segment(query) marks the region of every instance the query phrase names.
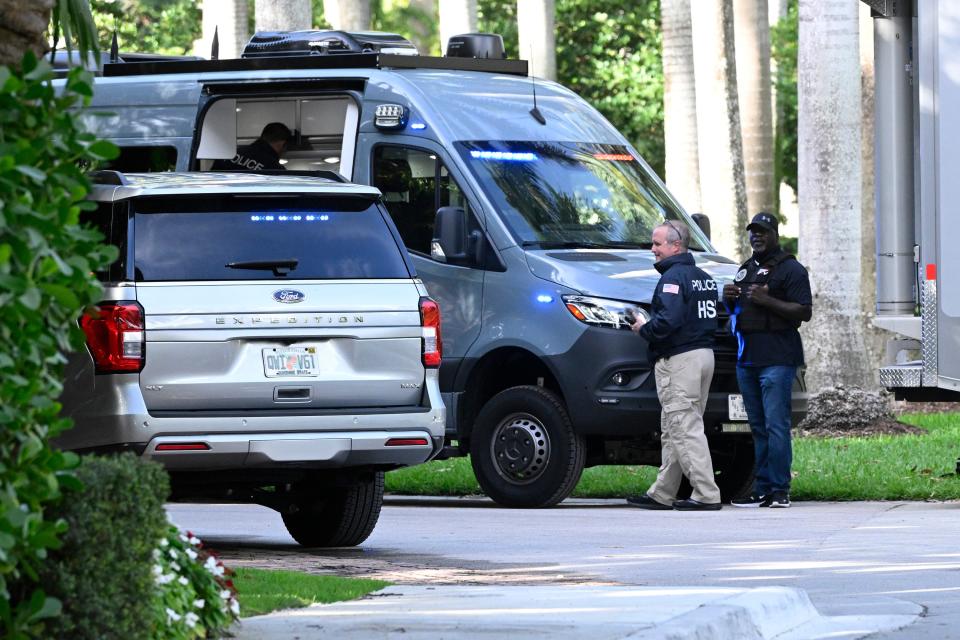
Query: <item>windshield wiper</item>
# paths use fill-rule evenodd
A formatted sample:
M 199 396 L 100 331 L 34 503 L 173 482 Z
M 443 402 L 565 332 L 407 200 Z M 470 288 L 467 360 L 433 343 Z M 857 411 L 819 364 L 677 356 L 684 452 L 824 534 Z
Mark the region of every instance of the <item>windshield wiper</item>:
M 622 241 L 593 242 L 579 241 L 525 241 L 520 245 L 524 247 L 537 246 L 546 249 L 588 248 L 593 249 L 626 248 L 633 248 L 650 249 L 651 243 L 641 243 Z
M 228 268 L 235 269 L 262 270 L 271 270 L 275 276 L 286 276 L 298 266 L 300 260 L 293 258 L 288 259 L 279 259 L 271 260 L 231 262 L 224 265 Z

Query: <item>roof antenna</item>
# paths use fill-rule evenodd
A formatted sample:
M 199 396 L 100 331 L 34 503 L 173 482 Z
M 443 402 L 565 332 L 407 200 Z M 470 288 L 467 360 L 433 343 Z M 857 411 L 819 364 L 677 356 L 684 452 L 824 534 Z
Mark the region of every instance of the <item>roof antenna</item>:
M 218 26 L 215 26 L 215 31 L 213 35 L 211 49 L 211 60 L 219 60 L 219 47 Z
M 119 63 L 119 56 L 118 37 L 116 29 L 113 33 L 111 42 L 110 51 L 110 55 L 109 59 L 110 63 Z
M 533 107 L 529 112 L 532 117 L 542 125 L 546 125 L 546 120 L 542 113 L 539 110 L 537 106 L 535 80 L 535 76 L 531 74 L 531 78 L 533 94 Z M 531 67 L 533 62 L 533 48 L 531 43 L 530 51 Z

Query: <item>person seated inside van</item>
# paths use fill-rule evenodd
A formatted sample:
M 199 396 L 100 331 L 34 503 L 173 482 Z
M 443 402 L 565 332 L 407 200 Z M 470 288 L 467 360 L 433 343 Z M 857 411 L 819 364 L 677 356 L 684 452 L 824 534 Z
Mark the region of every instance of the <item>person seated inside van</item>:
M 221 159 L 214 162 L 210 170 L 240 171 L 285 170 L 280 162 L 280 158 L 292 137 L 292 133 L 288 127 L 280 122 L 273 122 L 266 125 L 261 132 L 260 137 L 251 144 L 240 147 L 232 159 Z

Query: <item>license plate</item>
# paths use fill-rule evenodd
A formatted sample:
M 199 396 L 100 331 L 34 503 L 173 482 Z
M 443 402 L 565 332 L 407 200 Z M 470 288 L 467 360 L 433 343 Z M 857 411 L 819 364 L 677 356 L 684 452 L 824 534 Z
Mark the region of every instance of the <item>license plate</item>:
M 729 419 L 735 421 L 747 421 L 748 419 L 747 413 L 743 401 L 742 395 L 736 394 L 732 394 L 728 396 L 728 405 Z
M 265 374 L 267 378 L 306 377 L 316 377 L 319 373 L 316 351 L 316 347 L 287 347 L 283 348 L 264 348 L 262 354 Z

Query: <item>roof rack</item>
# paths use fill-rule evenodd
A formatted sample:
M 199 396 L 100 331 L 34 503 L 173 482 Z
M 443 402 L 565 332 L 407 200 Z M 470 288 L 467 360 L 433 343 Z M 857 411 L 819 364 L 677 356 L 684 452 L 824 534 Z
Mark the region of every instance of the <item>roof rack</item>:
M 98 170 L 89 173 L 88 176 L 95 184 L 122 185 L 128 185 L 129 183 L 125 176 L 122 172 L 114 170 Z
M 528 76 L 528 63 L 524 60 L 509 60 L 486 58 L 438 57 L 401 55 L 389 53 L 369 52 L 365 53 L 345 53 L 321 55 L 303 55 L 211 60 L 159 60 L 144 62 L 107 63 L 103 65 L 103 75 L 112 77 L 127 76 L 222 72 L 235 71 L 318 69 L 428 69 L 483 72 L 524 76 Z M 126 54 L 123 59 L 132 57 Z
M 380 32 L 349 32 L 337 30 L 308 30 L 304 31 L 263 31 L 255 33 L 245 46 L 241 58 L 316 55 L 330 55 L 346 53 L 379 52 L 406 55 L 418 55 L 418 50 L 410 41 L 397 34 Z

